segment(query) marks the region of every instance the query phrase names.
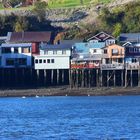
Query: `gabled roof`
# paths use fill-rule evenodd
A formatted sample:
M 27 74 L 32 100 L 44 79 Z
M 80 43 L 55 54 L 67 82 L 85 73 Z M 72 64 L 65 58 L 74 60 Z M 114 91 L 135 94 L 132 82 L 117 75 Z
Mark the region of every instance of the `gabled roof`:
M 89 41 L 95 39 L 99 40 L 99 41 L 103 40 L 104 41 L 109 38 L 112 39 L 116 39 L 114 37 L 104 32 L 101 32 L 97 34 L 86 40 Z
M 140 33 L 124 33 L 120 34 L 119 38 L 120 42 L 140 42 Z
M 52 34 L 51 32 L 10 32 L 9 31 L 8 36 L 7 42 L 13 43 L 22 42 L 49 42 L 51 40 Z

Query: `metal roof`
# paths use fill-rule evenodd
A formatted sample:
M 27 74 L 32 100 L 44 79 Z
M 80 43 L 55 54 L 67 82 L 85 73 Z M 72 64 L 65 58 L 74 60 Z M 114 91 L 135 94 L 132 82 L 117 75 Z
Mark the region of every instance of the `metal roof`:
M 129 42 L 127 41 L 134 42 L 140 42 L 140 33 L 123 33 L 121 34 L 120 35 L 119 40 L 122 42 Z
M 60 44 L 56 45 L 41 45 L 43 46 L 39 49 L 44 50 L 58 50 L 71 49 L 72 47 L 72 45 L 70 44 Z
M 91 48 L 100 49 L 104 47 L 105 47 L 105 43 L 104 42 L 92 43 L 88 42 L 86 43 L 76 43 L 72 46 L 74 47 L 76 52 L 79 53 L 89 53 L 89 49 Z
M 8 33 L 8 37 L 7 41 L 10 42 L 47 42 L 51 40 L 51 32 L 10 32 Z
M 31 47 L 32 45 L 32 43 L 24 43 L 12 44 L 5 43 L 1 44 L 1 47 Z

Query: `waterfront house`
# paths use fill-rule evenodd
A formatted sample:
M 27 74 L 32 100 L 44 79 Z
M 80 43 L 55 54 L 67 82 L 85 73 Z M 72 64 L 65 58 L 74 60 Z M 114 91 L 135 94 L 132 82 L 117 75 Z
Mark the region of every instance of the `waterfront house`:
M 48 31 L 44 32 L 9 32 L 7 36 L 7 42 L 10 43 L 32 43 L 32 55 L 37 54 L 39 54 L 39 48 L 40 44 L 60 44 L 61 39 L 63 34 L 61 33 L 47 32 Z
M 101 32 L 93 36 L 86 40 L 89 42 L 95 43 L 100 42 L 104 42 L 106 46 L 113 44 L 115 44 L 116 39 L 111 35 L 108 34 L 104 32 Z
M 101 64 L 103 50 L 102 49 L 104 46 L 105 48 L 105 43 L 103 42 L 91 43 L 93 42 L 88 42 L 86 43 L 75 43 L 73 46 L 72 61 L 71 59 L 72 65 L 71 63 L 71 68 L 99 68 L 100 62 Z
M 128 42 L 123 45 L 123 46 L 125 49 L 125 61 L 126 67 L 131 67 L 135 68 L 139 67 L 140 63 L 140 43 L 132 43 Z
M 122 45 L 123 44 L 127 42 L 136 43 L 140 43 L 140 33 L 121 33 L 119 37 L 119 41 Z
M 31 50 L 32 44 L 30 43 L 26 43 L 12 44 L 4 43 L 2 44 L 1 45 L 1 67 L 6 68 L 15 68 L 26 67 L 24 68 L 28 67 L 32 67 L 32 57 Z
M 104 69 L 122 69 L 124 68 L 124 64 L 125 50 L 123 46 L 118 46 L 120 45 L 112 44 L 114 45 L 110 45 L 103 48 L 104 50 L 104 58 L 102 59 L 102 63 L 101 68 Z
M 38 55 L 34 55 L 34 65 L 35 69 L 69 69 L 70 67 L 70 62 L 71 52 L 71 48 L 72 46 L 68 44 L 58 44 L 56 45 L 42 45 L 40 48 L 40 54 Z

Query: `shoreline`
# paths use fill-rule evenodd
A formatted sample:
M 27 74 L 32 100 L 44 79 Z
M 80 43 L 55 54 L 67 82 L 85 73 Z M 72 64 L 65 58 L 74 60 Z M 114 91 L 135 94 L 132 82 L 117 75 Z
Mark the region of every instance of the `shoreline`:
M 41 88 L 31 88 L 13 89 L 0 89 L 0 97 L 20 97 L 24 96 L 28 97 L 41 96 L 116 96 L 133 95 L 140 95 L 140 87 L 126 87 L 128 88 L 120 87 L 102 87 L 96 88 L 98 87 L 92 88 L 73 88 L 71 89 L 67 86 L 59 86 L 61 87 L 57 87 Z

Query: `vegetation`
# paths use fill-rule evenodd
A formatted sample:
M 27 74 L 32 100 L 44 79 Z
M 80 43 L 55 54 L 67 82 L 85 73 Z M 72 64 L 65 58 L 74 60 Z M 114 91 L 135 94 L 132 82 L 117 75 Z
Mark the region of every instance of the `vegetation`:
M 37 17 L 39 21 L 40 22 L 44 20 L 45 20 L 46 13 L 47 3 L 43 1 L 43 2 L 39 0 L 40 1 L 37 1 L 34 5 L 34 9 L 33 10 Z
M 91 24 L 85 24 L 84 27 L 80 28 L 79 29 L 80 24 L 79 26 L 75 26 L 67 31 L 66 36 L 68 38 L 81 38 L 85 39 L 101 31 L 105 31 L 111 34 L 113 34 L 113 36 L 118 37 L 121 32 L 128 33 L 136 32 L 140 32 L 140 3 L 138 2 L 134 2 L 136 3 L 129 3 L 128 5 L 113 9 L 111 11 L 107 8 L 102 9 L 95 23 Z
M 17 16 L 13 14 L 12 14 L 8 16 L 4 16 L 0 15 L 0 35 L 7 35 L 7 32 L 17 31 L 15 32 L 22 31 L 51 31 L 49 30 L 53 31 L 57 31 L 57 30 L 61 31 L 62 30 L 61 26 L 60 28 L 55 28 L 51 26 L 50 21 L 44 20 L 43 22 L 39 22 L 38 18 L 35 16 Z
M 98 4 L 103 3 L 101 4 L 106 3 L 108 3 L 113 0 L 49 0 L 48 6 L 51 8 L 56 8 L 69 7 L 80 6 L 92 4 Z

